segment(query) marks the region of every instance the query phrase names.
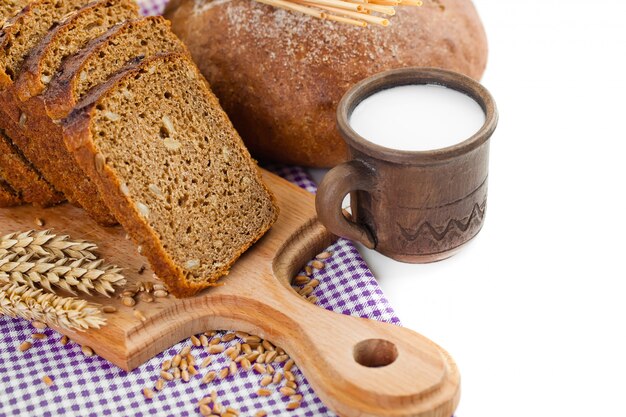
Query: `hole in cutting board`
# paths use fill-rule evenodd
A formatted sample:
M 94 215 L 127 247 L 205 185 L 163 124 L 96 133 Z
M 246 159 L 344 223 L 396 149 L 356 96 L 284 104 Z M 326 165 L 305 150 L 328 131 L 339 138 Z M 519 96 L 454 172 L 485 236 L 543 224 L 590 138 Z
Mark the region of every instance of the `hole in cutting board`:
M 354 358 L 357 363 L 366 367 L 374 368 L 387 366 L 393 363 L 398 358 L 398 351 L 396 345 L 386 340 L 380 339 L 367 339 L 356 344 L 353 351 Z

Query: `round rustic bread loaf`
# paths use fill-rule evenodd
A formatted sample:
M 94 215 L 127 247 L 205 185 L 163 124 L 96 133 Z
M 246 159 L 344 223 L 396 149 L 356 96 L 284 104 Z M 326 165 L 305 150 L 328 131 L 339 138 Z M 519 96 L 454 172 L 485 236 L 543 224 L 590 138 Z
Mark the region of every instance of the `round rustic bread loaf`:
M 372 25 L 362 28 L 317 19 L 301 14 L 278 9 L 249 0 L 172 0 L 165 14 L 171 21 L 174 32 L 182 38 L 228 114 L 254 156 L 261 160 L 320 167 L 332 166 L 348 158 L 346 147 L 335 128 L 335 110 L 342 95 L 355 83 L 371 75 L 389 69 L 408 66 L 435 67 L 458 71 L 476 79 L 480 78 L 486 65 L 487 45 L 485 33 L 471 0 L 425 0 L 423 7 L 396 7 L 397 14 L 390 19 L 391 25 L 385 28 Z

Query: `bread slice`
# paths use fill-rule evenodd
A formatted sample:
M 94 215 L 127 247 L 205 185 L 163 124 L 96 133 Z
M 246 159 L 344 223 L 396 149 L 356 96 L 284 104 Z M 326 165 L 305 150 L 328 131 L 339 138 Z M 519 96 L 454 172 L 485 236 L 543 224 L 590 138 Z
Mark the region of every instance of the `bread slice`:
M 26 7 L 31 0 L 2 0 L 2 3 L 0 3 L 0 28 L 3 28 L 5 24 L 8 21 L 25 7 Z
M 14 146 L 11 140 L 3 129 L 0 133 L 0 181 L 7 183 L 15 197 L 39 206 L 46 207 L 56 204 L 64 200 L 63 195 L 57 192 L 23 156 Z M 12 24 L 12 19 L 30 2 L 26 0 L 4 0 L 0 5 L 0 27 L 5 29 Z M 13 198 L 3 198 L 11 206 L 14 202 Z M 6 125 L 0 112 L 0 127 Z M 5 197 L 8 195 L 6 189 L 4 193 Z
M 110 28 L 125 21 L 139 17 L 137 3 L 133 0 L 101 0 L 86 5 L 64 23 L 49 32 L 44 38 L 29 54 L 22 67 L 21 72 L 15 83 L 14 88 L 19 99 L 24 101 L 43 92 L 59 69 L 63 60 L 79 51 L 91 40 L 103 34 Z
M 4 181 L 0 179 L 0 207 L 2 208 L 15 206 L 20 205 L 22 201 L 13 189 Z
M 74 12 L 86 4 L 89 0 L 33 0 L 14 18 L 10 21 L 8 26 L 3 29 L 0 35 L 0 88 L 10 86 L 18 74 L 21 66 L 28 54 L 46 34 L 52 26 L 68 17 L 69 13 Z
M 164 280 L 173 294 L 179 297 L 188 296 L 217 282 L 241 254 L 267 231 L 277 218 L 278 211 L 273 197 L 262 182 L 258 168 L 226 115 L 195 65 L 185 54 L 164 54 L 143 60 L 137 65 L 124 70 L 90 92 L 71 115 L 63 121 L 66 145 L 73 152 L 82 168 L 96 183 L 101 194 L 127 232 L 142 249 L 157 276 Z
M 6 132 L 0 128 L 0 179 L 8 183 L 15 192 L 18 198 L 39 207 L 48 207 L 64 201 L 64 196 L 58 192 L 47 182 L 21 153 L 18 149 L 13 146 L 12 141 L 7 134 L 16 135 L 19 133 L 13 132 Z
M 103 33 L 112 26 L 138 16 L 137 6 L 128 0 L 101 0 L 87 5 L 75 11 L 47 33 L 29 54 L 23 65 L 27 71 L 15 75 L 13 85 L 6 87 L 0 109 L 15 123 L 25 117 L 25 123 L 19 123 L 20 135 L 12 137 L 14 144 L 24 153 L 55 187 L 63 192 L 70 202 L 78 203 L 99 223 L 105 225 L 115 224 L 116 221 L 98 194 L 95 186 L 76 164 L 72 157 L 63 146 L 58 146 L 51 138 L 54 132 L 54 127 L 42 126 L 41 119 L 47 119 L 42 101 L 36 99 L 23 103 L 15 96 L 22 92 L 26 97 L 40 92 L 54 75 L 62 59 L 76 52 L 90 40 Z M 22 26 L 27 32 L 40 24 L 36 16 L 49 10 L 43 10 L 32 14 L 30 19 L 22 19 Z M 45 1 L 39 6 L 44 7 Z
M 152 16 L 126 22 L 119 26 L 112 28 L 100 37 L 93 40 L 78 53 L 67 59 L 43 95 L 48 115 L 53 120 L 61 119 L 67 116 L 90 89 L 102 83 L 132 60 L 148 57 L 164 52 L 174 52 L 189 54 L 187 47 L 170 31 L 170 23 L 161 16 Z

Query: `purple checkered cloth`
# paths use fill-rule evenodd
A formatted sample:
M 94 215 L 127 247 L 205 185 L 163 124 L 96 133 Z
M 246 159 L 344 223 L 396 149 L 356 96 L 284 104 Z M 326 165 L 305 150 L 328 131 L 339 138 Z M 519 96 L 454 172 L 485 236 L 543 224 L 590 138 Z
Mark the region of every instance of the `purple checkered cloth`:
M 186 339 L 131 372 L 125 372 L 100 357 L 84 357 L 79 345 L 71 342 L 63 347 L 59 342 L 61 335 L 50 329 L 45 330 L 47 339 L 35 340 L 31 349 L 22 354 L 17 347 L 24 341 L 29 340 L 34 330 L 27 321 L 0 316 L 1 339 L 0 344 L 0 416 L 57 416 L 61 415 L 84 416 L 146 416 L 151 415 L 180 416 L 199 415 L 196 403 L 215 389 L 224 408 L 230 406 L 238 410 L 241 416 L 254 416 L 257 411 L 264 410 L 270 415 L 303 416 L 333 416 L 316 395 L 296 365 L 292 369 L 299 391 L 303 398 L 299 409 L 286 410 L 289 400 L 275 391 L 268 397 L 260 397 L 255 393 L 260 387 L 261 375 L 240 369 L 236 375 L 214 381 L 206 386 L 201 384 L 202 377 L 209 371 L 218 371 L 228 365 L 230 359 L 224 355 L 217 355 L 207 369 L 203 369 L 187 383 L 178 380 L 167 383 L 163 391 L 157 392 L 152 400 L 146 400 L 141 391 L 143 387 L 155 387 L 162 361 L 170 358 L 191 342 Z M 319 306 L 337 312 L 397 324 L 398 320 L 377 283 L 356 249 L 349 241 L 341 239 L 327 250 L 333 254 L 327 261 L 324 269 L 314 271 L 313 277 L 321 283 L 314 291 Z M 267 168 L 312 193 L 316 190 L 315 184 L 302 168 L 272 166 Z M 208 355 L 203 347 L 192 347 L 192 352 L 199 363 Z M 41 380 L 46 374 L 55 382 L 50 388 Z M 236 339 L 226 344 L 227 347 L 236 344 Z M 281 372 L 282 364 L 276 364 L 276 370 Z

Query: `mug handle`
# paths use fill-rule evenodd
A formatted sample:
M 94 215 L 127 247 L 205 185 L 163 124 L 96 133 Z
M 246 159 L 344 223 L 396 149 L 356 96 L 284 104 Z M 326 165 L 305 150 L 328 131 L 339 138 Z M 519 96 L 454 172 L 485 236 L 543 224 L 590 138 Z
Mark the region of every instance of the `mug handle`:
M 349 192 L 358 191 L 372 192 L 375 184 L 375 174 L 373 170 L 360 160 L 352 160 L 336 166 L 327 173 L 320 184 L 316 196 L 316 208 L 319 220 L 330 232 L 341 237 L 360 242 L 370 249 L 374 249 L 376 245 L 375 239 L 367 227 L 348 220 L 342 213 L 342 201 Z

